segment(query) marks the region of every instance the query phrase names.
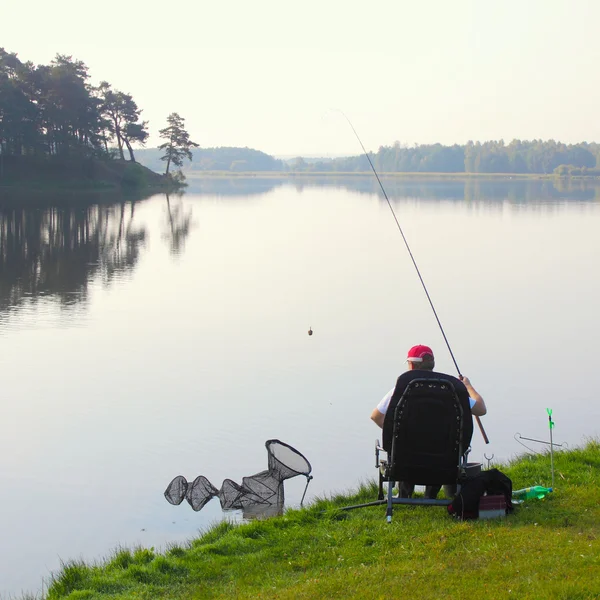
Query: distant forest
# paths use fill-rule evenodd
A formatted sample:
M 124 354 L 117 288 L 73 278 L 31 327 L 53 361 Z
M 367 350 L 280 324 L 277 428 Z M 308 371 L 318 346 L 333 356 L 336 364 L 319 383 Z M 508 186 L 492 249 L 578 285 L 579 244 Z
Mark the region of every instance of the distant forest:
M 501 140 L 481 143 L 469 141 L 466 145 L 445 146 L 438 144 L 403 147 L 398 143 L 390 147 L 380 147 L 377 153 L 370 155 L 377 170 L 385 172 L 497 173 L 583 175 L 600 175 L 600 144 L 583 143 L 572 145 L 568 145 L 552 140 L 546 141 L 538 140 L 528 141 L 514 140 L 507 145 Z M 333 160 L 332 164 L 320 163 L 312 166 L 316 170 L 340 169 L 353 170 L 348 167 L 359 167 L 359 171 L 369 168 L 365 156 L 354 158 Z
M 215 148 L 194 148 L 192 162 L 184 164 L 184 171 L 230 171 L 234 172 L 275 171 L 285 171 L 290 169 L 285 161 L 277 159 L 261 151 L 248 148 L 224 147 Z M 138 161 L 145 166 L 157 172 L 164 168 L 161 158 L 162 152 L 156 148 L 142 149 L 137 151 Z
M 443 173 L 504 173 L 527 174 L 552 174 L 578 176 L 600 176 L 600 143 L 584 143 L 568 145 L 553 140 L 545 141 L 539 140 L 527 141 L 513 140 L 508 146 L 502 141 L 470 142 L 465 145 L 446 146 L 439 144 L 405 147 L 398 144 L 386 147 L 382 146 L 377 152 L 368 154 L 378 172 Z M 193 160 L 183 169 L 188 172 L 224 171 L 239 172 L 250 171 L 323 173 L 364 172 L 371 170 L 366 155 L 329 159 L 311 159 L 299 157 L 285 161 L 256 150 L 245 148 L 221 147 L 195 150 Z M 160 152 L 156 149 L 138 150 L 139 162 L 154 170 L 160 170 Z

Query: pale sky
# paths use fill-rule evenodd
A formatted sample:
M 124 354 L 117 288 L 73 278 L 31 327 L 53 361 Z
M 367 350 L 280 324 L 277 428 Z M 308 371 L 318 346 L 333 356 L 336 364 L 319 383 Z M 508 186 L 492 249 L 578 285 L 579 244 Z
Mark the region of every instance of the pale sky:
M 106 79 L 117 89 L 132 94 L 149 123 L 150 147 L 156 145 L 167 114 L 175 111 L 184 117 L 192 139 L 202 146 L 247 146 L 275 155 L 357 155 L 362 151 L 345 119 L 332 108 L 342 110 L 350 118 L 368 150 L 395 143 L 464 143 L 469 140 L 554 138 L 565 142 L 600 141 L 600 64 L 600 0 L 373 0 L 369 2 L 330 0 L 287 2 L 281 0 L 177 1 L 104 0 L 4 1 L 0 14 L 0 46 L 36 64 L 48 64 L 56 53 L 68 54 L 88 64 L 93 84 Z

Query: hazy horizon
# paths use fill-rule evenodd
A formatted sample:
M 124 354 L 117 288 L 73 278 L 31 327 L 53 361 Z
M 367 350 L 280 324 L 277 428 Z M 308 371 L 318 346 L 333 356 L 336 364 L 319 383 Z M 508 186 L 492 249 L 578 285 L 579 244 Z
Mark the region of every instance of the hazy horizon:
M 118 89 L 132 94 L 149 123 L 148 148 L 159 144 L 158 132 L 170 112 L 177 111 L 185 118 L 191 137 L 203 147 L 231 146 L 255 148 L 274 156 L 354 156 L 362 151 L 339 109 L 348 115 L 369 151 L 394 144 L 463 144 L 470 140 L 554 139 L 567 143 L 600 141 L 600 120 L 596 117 L 600 93 L 594 77 L 600 55 L 600 41 L 593 30 L 600 19 L 600 4 L 585 0 L 530 0 L 526 3 L 508 0 L 500 5 L 469 0 L 450 4 L 440 0 L 419 3 L 382 1 L 357 9 L 336 0 L 327 3 L 307 2 L 292 12 L 273 0 L 263 0 L 250 4 L 236 0 L 226 5 L 184 2 L 166 14 L 163 5 L 107 0 L 101 8 L 69 0 L 50 4 L 35 0 L 28 4 L 10 4 L 5 7 L 0 34 L 4 49 L 36 64 L 48 64 L 57 53 L 70 55 L 88 65 L 93 85 L 105 79 Z
M 302 154 L 298 153 L 282 154 L 271 154 L 273 158 L 281 160 L 292 160 L 296 158 L 315 159 L 326 159 L 347 158 L 359 156 L 364 154 L 361 148 L 345 154 Z M 200 145 L 200 149 L 204 150 L 208 150 L 228 147 L 255 150 L 270 154 L 259 148 L 250 148 L 246 146 L 227 146 L 219 145 L 208 147 Z M 156 146 L 150 146 L 146 145 L 145 147 L 136 149 L 136 153 L 147 151 L 154 151 L 161 150 Z M 568 144 L 589 143 L 599 143 L 594 140 L 581 140 L 583 141 L 570 143 Z M 501 138 L 497 140 L 470 140 L 475 143 L 480 142 L 499 142 Z M 504 143 L 508 146 L 514 139 L 509 140 L 503 139 Z M 523 142 L 534 141 L 521 138 L 513 138 Z M 418 141 L 409 146 L 423 146 L 426 144 L 420 144 Z M 567 143 L 562 140 L 555 139 L 556 143 Z M 376 153 L 381 144 L 371 150 Z M 441 144 L 445 146 L 454 145 L 454 143 L 449 144 Z M 455 143 L 458 145 L 464 146 L 464 144 Z M 540 141 L 550 141 L 550 137 L 549 139 Z M 408 145 L 403 145 L 403 147 L 409 147 Z M 433 146 L 436 142 L 431 143 Z M 191 150 L 193 155 L 194 149 Z

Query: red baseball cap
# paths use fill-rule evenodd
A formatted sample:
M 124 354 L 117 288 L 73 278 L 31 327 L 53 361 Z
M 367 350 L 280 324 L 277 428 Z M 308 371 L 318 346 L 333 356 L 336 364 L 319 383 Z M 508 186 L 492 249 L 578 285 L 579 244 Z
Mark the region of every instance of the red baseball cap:
M 423 362 L 423 357 L 426 355 L 431 355 L 433 358 L 433 352 L 430 347 L 423 345 L 416 345 L 411 348 L 408 352 L 407 361 L 412 362 Z

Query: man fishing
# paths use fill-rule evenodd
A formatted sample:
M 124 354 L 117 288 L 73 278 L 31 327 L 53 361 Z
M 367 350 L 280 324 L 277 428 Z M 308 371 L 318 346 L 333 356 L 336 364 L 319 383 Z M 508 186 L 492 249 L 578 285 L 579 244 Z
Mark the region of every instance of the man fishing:
M 433 352 L 430 347 L 423 345 L 418 345 L 410 348 L 406 359 L 408 370 L 399 377 L 394 388 L 387 393 L 372 412 L 371 418 L 379 427 L 383 429 L 386 414 L 389 410 L 393 410 L 410 382 L 415 379 L 422 378 L 441 378 L 450 380 L 459 396 L 468 399 L 472 415 L 477 417 L 485 415 L 488 410 L 482 397 L 473 387 L 468 377 L 460 375 L 460 380 L 450 375 L 434 372 L 435 363 Z M 400 492 L 401 497 L 410 497 L 414 489 L 414 484 L 406 482 L 399 482 Z M 438 486 L 428 486 L 426 490 L 426 497 L 435 498 L 439 490 Z

